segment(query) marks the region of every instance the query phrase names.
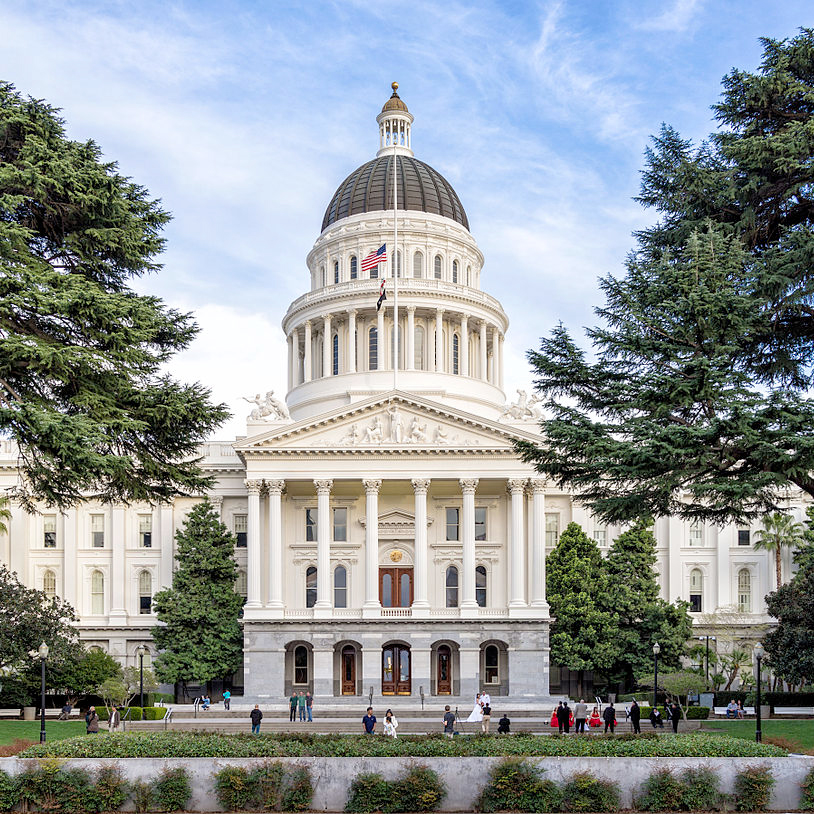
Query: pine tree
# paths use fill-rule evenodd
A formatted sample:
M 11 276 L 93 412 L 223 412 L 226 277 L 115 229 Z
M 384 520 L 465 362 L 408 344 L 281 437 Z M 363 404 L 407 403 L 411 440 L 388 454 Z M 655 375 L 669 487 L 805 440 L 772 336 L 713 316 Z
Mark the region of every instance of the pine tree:
M 157 618 L 164 624 L 153 629 L 153 639 L 161 652 L 155 662 L 155 672 L 160 680 L 169 683 L 193 681 L 202 682 L 229 676 L 241 666 L 243 657 L 243 640 L 239 617 L 244 599 L 234 589 L 237 573 L 237 566 L 233 557 L 235 538 L 221 522 L 210 502 L 206 499 L 191 510 L 183 526 L 176 534 L 178 568 L 173 576 L 172 588 L 156 593 L 154 603 Z
M 579 671 L 578 694 L 583 695 L 583 671 L 606 670 L 616 662 L 618 655 L 617 630 L 617 614 L 608 609 L 604 597 L 610 587 L 606 579 L 601 554 L 594 540 L 590 539 L 577 523 L 571 522 L 561 535 L 556 548 L 548 556 L 546 562 L 546 593 L 551 613 L 555 620 L 550 633 L 551 658 L 554 662 L 573 671 Z
M 30 510 L 35 501 L 66 508 L 91 494 L 104 502 L 156 501 L 199 491 L 209 484 L 196 463 L 197 446 L 229 415 L 224 406 L 210 404 L 209 391 L 199 384 L 183 385 L 161 371 L 167 360 L 192 342 L 198 330 L 191 316 L 166 307 L 157 297 L 136 294 L 128 285 L 130 280 L 161 269 L 156 258 L 165 245 L 160 232 L 170 217 L 144 188 L 118 173 L 116 164 L 103 162 L 100 148 L 91 141 L 80 143 L 68 140 L 56 110 L 43 102 L 22 97 L 9 83 L 0 82 L 0 433 L 19 444 L 22 475 L 16 494 Z

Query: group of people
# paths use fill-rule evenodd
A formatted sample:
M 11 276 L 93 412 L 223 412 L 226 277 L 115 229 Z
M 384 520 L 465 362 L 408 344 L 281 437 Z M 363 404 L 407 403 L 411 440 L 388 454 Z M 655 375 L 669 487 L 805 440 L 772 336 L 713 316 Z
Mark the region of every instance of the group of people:
M 301 722 L 313 722 L 312 714 L 313 696 L 309 690 L 307 693 L 293 691 L 289 698 L 290 722 L 296 721 L 298 715 Z
M 726 708 L 726 718 L 736 718 L 741 719 L 745 718 L 745 710 L 744 712 L 742 701 L 736 701 L 732 698 Z
M 480 723 L 482 733 L 489 734 L 491 715 L 491 698 L 488 692 L 484 691 L 476 694 L 474 706 L 472 711 L 466 720 L 468 722 Z
M 550 723 L 551 727 L 557 727 L 559 734 L 569 734 L 571 726 L 575 726 L 575 733 L 585 733 L 586 721 L 589 727 L 600 727 L 604 724 L 604 732 L 613 734 L 617 725 L 616 710 L 613 702 L 609 703 L 600 714 L 598 706 L 594 706 L 590 716 L 587 716 L 587 706 L 583 698 L 571 710 L 567 701 L 559 702 L 557 708 L 553 711 Z M 626 713 L 631 722 L 633 734 L 641 734 L 641 709 L 634 698 Z M 673 732 L 677 733 L 682 714 L 679 705 L 674 701 L 666 707 L 667 716 L 672 725 Z M 658 708 L 653 706 L 650 713 L 650 722 L 654 729 L 664 728 L 664 720 Z M 729 715 L 729 707 L 726 714 Z

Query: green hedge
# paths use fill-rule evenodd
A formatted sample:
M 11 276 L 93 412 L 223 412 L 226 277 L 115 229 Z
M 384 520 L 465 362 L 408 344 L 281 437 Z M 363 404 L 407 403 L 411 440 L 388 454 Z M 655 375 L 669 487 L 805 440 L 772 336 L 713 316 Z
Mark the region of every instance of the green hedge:
M 704 720 L 708 719 L 711 710 L 708 707 L 692 706 L 685 709 L 685 711 L 687 720 Z
M 778 747 L 742 739 L 696 731 L 665 738 L 651 732 L 640 735 L 627 734 L 597 738 L 578 738 L 554 735 L 542 737 L 523 734 L 495 737 L 466 737 L 450 739 L 441 735 L 361 738 L 354 735 L 273 734 L 257 736 L 246 734 L 227 735 L 196 732 L 142 732 L 114 733 L 95 738 L 80 737 L 34 745 L 22 753 L 21 757 L 83 757 L 96 759 L 134 757 L 279 757 L 291 756 L 360 757 L 412 756 L 419 757 L 450 756 L 540 756 L 715 757 L 786 756 L 786 751 Z
M 724 691 L 716 691 L 714 695 L 714 706 L 727 706 L 732 699 L 736 702 L 740 701 L 746 706 L 747 697 L 748 693 L 745 691 Z
M 287 767 L 280 763 L 267 763 L 250 771 L 243 767 L 231 766 L 221 769 L 215 776 L 215 792 L 221 807 L 230 812 L 246 810 L 257 811 L 302 811 L 310 809 L 313 795 L 313 787 L 309 770 L 305 767 Z
M 394 781 L 386 781 L 380 775 L 373 773 L 359 775 L 352 781 L 345 811 L 366 814 L 377 812 L 384 814 L 394 814 L 398 812 L 435 812 L 446 794 L 446 790 L 437 773 L 425 766 L 414 766 L 404 776 Z
M 772 706 L 785 707 L 814 706 L 814 693 L 808 692 L 767 692 L 762 695 L 762 702 Z

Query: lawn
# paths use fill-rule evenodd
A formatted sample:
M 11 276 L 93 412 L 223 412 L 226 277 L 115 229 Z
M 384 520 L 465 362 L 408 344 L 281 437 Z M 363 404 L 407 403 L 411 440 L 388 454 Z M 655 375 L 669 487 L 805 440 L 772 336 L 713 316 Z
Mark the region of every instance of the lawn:
M 761 729 L 764 738 L 781 738 L 800 745 L 792 748 L 792 744 L 782 744 L 793 751 L 799 749 L 805 751 L 814 750 L 814 720 L 780 720 L 773 719 L 762 721 Z M 740 738 L 755 740 L 756 723 L 754 719 L 748 720 L 722 720 L 706 721 L 702 726 L 703 731 L 725 734 Z
M 15 740 L 24 740 L 39 742 L 40 732 L 40 720 L 35 721 L 0 721 L 0 746 L 11 744 Z M 46 722 L 46 728 L 47 740 L 58 740 L 76 736 L 85 733 L 85 725 L 83 721 L 63 721 L 51 720 Z

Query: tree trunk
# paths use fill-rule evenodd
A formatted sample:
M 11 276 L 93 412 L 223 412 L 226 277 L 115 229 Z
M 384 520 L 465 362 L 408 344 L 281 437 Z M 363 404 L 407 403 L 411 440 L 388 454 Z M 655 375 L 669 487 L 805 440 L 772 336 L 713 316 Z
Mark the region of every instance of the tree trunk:
M 583 698 L 584 676 L 584 670 L 578 670 L 577 687 L 577 694 L 579 698 Z
M 779 589 L 782 583 L 782 550 L 780 545 L 778 544 L 776 548 L 775 555 L 776 577 L 777 583 L 776 587 Z

